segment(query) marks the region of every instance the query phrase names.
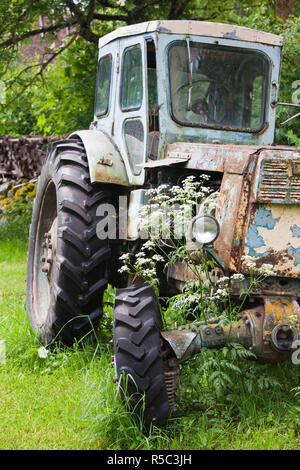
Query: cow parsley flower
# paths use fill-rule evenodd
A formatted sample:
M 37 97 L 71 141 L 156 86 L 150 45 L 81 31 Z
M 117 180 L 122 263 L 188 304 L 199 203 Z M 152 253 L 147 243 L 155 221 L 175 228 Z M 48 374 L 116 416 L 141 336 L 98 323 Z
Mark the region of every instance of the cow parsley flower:
M 165 261 L 163 257 L 163 256 L 156 254 L 152 256 L 152 260 L 156 261 L 157 262 L 163 262 Z
M 43 347 L 40 347 L 37 351 L 39 358 L 43 359 L 47 358 L 49 352 L 50 351 L 46 349 L 46 348 L 42 346 Z
M 128 266 L 127 265 L 123 265 L 122 267 L 118 269 L 119 274 L 120 273 L 124 273 L 125 272 L 130 273 L 130 270 Z
M 243 274 L 239 273 L 234 273 L 236 274 L 233 274 L 231 278 L 232 280 L 236 280 L 241 281 L 245 279 L 245 276 Z
M 141 249 L 144 250 L 148 250 L 150 251 L 155 249 L 156 247 L 156 245 L 154 241 L 152 240 L 147 240 L 143 245 Z

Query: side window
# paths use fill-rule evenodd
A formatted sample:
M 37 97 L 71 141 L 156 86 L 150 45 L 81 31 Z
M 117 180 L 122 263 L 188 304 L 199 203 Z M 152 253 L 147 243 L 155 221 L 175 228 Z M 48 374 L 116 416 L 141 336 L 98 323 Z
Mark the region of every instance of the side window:
M 123 58 L 121 89 L 121 109 L 124 111 L 132 111 L 141 107 L 143 99 L 143 80 L 142 57 L 141 49 L 138 45 L 125 50 Z
M 154 110 L 158 107 L 157 94 L 157 86 L 156 63 L 156 55 L 155 44 L 152 39 L 147 41 L 147 63 L 148 85 L 148 109 Z
M 257 76 L 254 80 L 252 84 L 252 89 L 249 94 L 249 97 L 250 95 L 252 99 L 251 112 L 251 120 L 250 124 L 251 128 L 257 128 L 260 126 L 261 118 L 261 103 L 263 99 L 264 88 L 263 77 L 261 76 Z
M 142 122 L 138 119 L 134 119 L 132 120 L 126 120 L 124 127 L 124 133 L 125 141 L 130 161 L 131 166 L 135 175 L 139 175 L 143 169 L 138 165 L 143 162 L 144 146 L 144 130 Z
M 98 68 L 97 81 L 96 92 L 95 115 L 99 116 L 107 114 L 109 106 L 109 101 L 111 84 L 112 60 L 112 55 L 106 55 L 99 60 Z

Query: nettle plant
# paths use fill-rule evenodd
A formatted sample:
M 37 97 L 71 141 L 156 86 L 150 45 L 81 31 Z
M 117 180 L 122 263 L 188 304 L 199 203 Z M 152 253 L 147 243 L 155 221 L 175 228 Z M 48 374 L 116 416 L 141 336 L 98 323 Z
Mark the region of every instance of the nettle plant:
M 207 322 L 216 317 L 222 327 L 235 321 L 243 308 L 250 292 L 272 274 L 272 266 L 266 263 L 257 269 L 250 255 L 244 257 L 250 273 L 247 280 L 243 274 L 236 273 L 228 276 L 216 277 L 215 273 L 217 268 L 216 263 L 205 246 L 195 245 L 194 240 L 187 239 L 188 228 L 192 218 L 199 214 L 214 215 L 219 192 L 212 192 L 208 184 L 209 176 L 202 175 L 199 177 L 189 176 L 184 179 L 181 186 L 171 186 L 163 184 L 154 189 L 148 190 L 148 204 L 141 209 L 139 216 L 140 243 L 136 251 L 126 253 L 121 256 L 123 264 L 119 271 L 131 275 L 133 283 L 138 282 L 149 283 L 155 291 L 163 316 L 165 328 L 197 328 L 199 322 Z M 160 287 L 169 267 L 177 269 L 184 264 L 188 266 L 193 280 L 186 282 L 181 293 L 166 298 L 160 295 Z M 240 297 L 238 301 L 233 301 L 230 294 L 231 289 L 239 284 Z

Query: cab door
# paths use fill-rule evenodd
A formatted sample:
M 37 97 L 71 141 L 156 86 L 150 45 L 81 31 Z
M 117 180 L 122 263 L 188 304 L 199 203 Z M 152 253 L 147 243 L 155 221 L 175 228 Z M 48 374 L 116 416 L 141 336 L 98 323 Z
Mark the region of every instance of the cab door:
M 133 37 L 120 40 L 119 47 L 120 60 L 116 101 L 115 106 L 114 139 L 120 151 L 127 169 L 130 184 L 135 185 L 142 185 L 144 182 L 144 172 L 143 165 L 146 159 L 147 139 L 147 81 L 146 72 L 147 68 L 146 59 L 146 43 L 143 37 Z
M 111 136 L 113 131 L 114 113 L 117 86 L 116 84 L 119 56 L 119 41 L 115 41 L 99 49 L 98 64 L 94 112 L 94 120 L 91 126 L 92 129 L 95 128 L 104 132 Z

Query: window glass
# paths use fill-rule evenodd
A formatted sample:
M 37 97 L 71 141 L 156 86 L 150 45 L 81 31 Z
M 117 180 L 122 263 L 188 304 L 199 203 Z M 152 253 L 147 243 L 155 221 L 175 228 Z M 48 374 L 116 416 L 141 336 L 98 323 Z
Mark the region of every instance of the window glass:
M 141 173 L 143 167 L 137 166 L 143 162 L 144 150 L 144 130 L 142 122 L 138 118 L 133 120 L 126 120 L 124 128 L 124 135 L 130 162 L 134 173 L 137 175 Z
M 190 42 L 190 51 L 186 42 L 182 41 L 174 44 L 169 50 L 169 73 L 171 97 L 172 117 L 178 122 L 184 125 L 253 131 L 259 130 L 264 126 L 269 66 L 266 57 L 261 53 L 237 48 L 208 45 L 194 42 Z
M 96 96 L 96 104 L 95 109 L 96 115 L 103 115 L 108 112 L 110 92 L 111 82 L 112 59 L 111 55 L 107 55 L 99 60 L 98 71 L 97 83 Z
M 142 53 L 140 47 L 133 47 L 125 51 L 123 58 L 122 76 L 121 95 L 121 106 L 122 110 L 131 110 L 138 109 L 142 105 L 143 95 L 143 85 L 142 62 Z

